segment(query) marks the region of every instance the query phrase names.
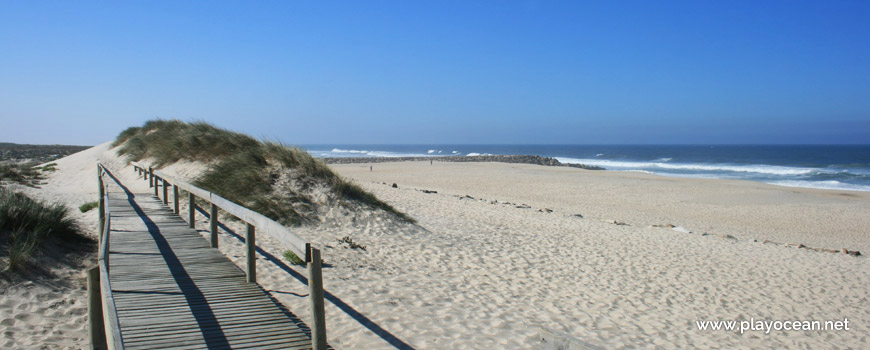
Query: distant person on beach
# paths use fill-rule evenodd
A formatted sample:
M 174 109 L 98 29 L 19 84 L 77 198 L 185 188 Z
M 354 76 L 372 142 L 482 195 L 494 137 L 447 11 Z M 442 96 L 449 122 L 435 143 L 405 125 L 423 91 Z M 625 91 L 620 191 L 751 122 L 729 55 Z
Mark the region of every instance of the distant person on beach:
M 430 167 L 433 163 L 433 160 L 430 160 Z
M 374 171 L 373 170 L 373 166 L 370 165 L 370 172 Z

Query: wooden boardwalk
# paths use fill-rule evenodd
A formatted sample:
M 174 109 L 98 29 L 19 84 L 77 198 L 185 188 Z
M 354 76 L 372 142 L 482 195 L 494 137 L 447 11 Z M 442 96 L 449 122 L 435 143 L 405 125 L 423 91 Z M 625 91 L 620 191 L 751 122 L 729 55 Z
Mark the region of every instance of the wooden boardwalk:
M 246 282 L 245 273 L 216 249 L 210 248 L 208 242 L 152 194 L 140 193 L 132 194 L 119 188 L 109 191 L 107 204 L 111 217 L 108 261 L 111 289 L 117 311 L 124 349 L 157 349 L 161 348 L 184 349 L 236 349 L 251 348 L 310 349 L 312 345 L 306 326 L 278 304 L 256 284 Z

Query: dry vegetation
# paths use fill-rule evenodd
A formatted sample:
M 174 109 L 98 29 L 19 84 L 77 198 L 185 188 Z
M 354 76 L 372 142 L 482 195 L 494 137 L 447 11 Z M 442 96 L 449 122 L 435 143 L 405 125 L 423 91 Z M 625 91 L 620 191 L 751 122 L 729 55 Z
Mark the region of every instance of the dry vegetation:
M 91 240 L 81 235 L 73 220 L 68 214 L 66 207 L 58 204 L 52 204 L 32 199 L 23 194 L 0 188 L 0 262 L 0 270 L 9 270 L 17 272 L 24 272 L 31 266 L 31 262 L 40 252 L 45 244 L 53 242 L 61 244 L 91 242 Z M 58 251 L 64 253 L 64 249 Z
M 297 225 L 319 222 L 320 217 L 331 207 L 339 206 L 352 210 L 361 206 L 380 209 L 393 214 L 401 220 L 413 223 L 413 219 L 393 208 L 351 182 L 337 175 L 322 161 L 314 158 L 304 150 L 273 142 L 262 142 L 244 134 L 220 129 L 204 122 L 188 123 L 175 120 L 155 120 L 146 122 L 142 127 L 131 127 L 121 133 L 113 144 L 121 147 L 118 152 L 132 160 L 149 159 L 158 168 L 183 160 L 208 163 L 210 168 L 196 180 L 194 184 L 258 212 L 286 225 Z
M 32 162 L 36 164 L 44 163 L 61 158 L 80 151 L 90 148 L 89 146 L 53 145 L 36 145 L 24 144 L 6 143 L 0 142 L 0 161 L 21 162 Z

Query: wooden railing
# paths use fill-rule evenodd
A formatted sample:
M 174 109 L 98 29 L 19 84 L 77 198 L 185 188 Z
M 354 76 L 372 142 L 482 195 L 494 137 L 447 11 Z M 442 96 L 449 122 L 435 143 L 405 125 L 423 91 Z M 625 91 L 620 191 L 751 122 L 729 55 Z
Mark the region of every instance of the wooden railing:
M 109 277 L 110 273 L 109 266 L 109 250 L 111 226 L 111 215 L 108 204 L 108 187 L 104 179 L 105 175 L 117 182 L 113 174 L 101 164 L 98 164 L 99 210 L 99 240 L 98 267 L 91 268 L 87 272 L 89 324 L 89 329 L 92 348 L 124 349 L 118 318 Z
M 173 200 L 172 207 L 175 213 L 180 215 L 180 190 L 188 192 L 188 201 L 189 207 L 188 226 L 195 229 L 196 197 L 209 203 L 209 240 L 212 248 L 218 248 L 218 210 L 222 210 L 246 223 L 246 247 L 247 255 L 245 272 L 249 283 L 256 283 L 255 231 L 259 230 L 275 238 L 307 263 L 309 296 L 312 318 L 312 337 L 313 349 L 318 350 L 326 349 L 326 335 L 324 297 L 322 282 L 322 263 L 319 250 L 284 226 L 265 216 L 226 199 L 216 194 L 197 187 L 158 170 L 132 162 L 135 171 L 146 180 L 154 191 L 155 196 L 160 197 L 162 186 L 162 197 L 164 204 L 169 205 L 169 187 L 172 186 Z

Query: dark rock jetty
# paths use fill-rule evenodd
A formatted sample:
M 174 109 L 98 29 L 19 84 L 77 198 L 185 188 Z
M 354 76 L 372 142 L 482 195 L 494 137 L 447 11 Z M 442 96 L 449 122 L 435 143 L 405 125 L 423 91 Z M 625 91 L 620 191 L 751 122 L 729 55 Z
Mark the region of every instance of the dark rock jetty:
M 459 162 L 495 162 L 512 163 L 531 164 L 547 166 L 564 166 L 584 169 L 589 170 L 606 170 L 601 167 L 579 164 L 567 164 L 559 162 L 556 158 L 528 155 L 481 155 L 479 156 L 448 156 L 426 157 L 351 157 L 329 158 L 321 158 L 328 164 L 370 163 L 417 161 Z

